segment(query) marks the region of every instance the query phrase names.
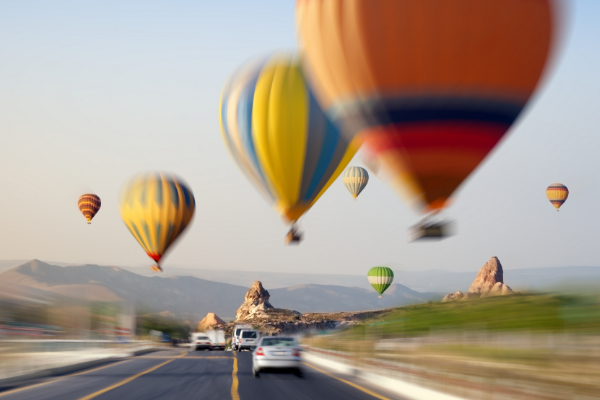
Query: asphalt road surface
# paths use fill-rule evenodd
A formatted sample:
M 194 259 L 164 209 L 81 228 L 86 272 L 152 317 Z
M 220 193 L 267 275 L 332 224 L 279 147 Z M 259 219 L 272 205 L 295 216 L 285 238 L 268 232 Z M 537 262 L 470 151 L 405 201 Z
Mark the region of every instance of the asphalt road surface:
M 125 400 L 150 399 L 257 400 L 332 400 L 339 399 L 352 400 L 395 399 L 400 398 L 359 379 L 330 372 L 321 367 L 305 363 L 302 368 L 303 376 L 298 377 L 290 373 L 262 373 L 260 378 L 253 378 L 251 371 L 251 352 L 240 352 L 206 351 L 192 352 L 182 349 L 155 352 L 72 374 L 49 379 L 37 384 L 0 392 L 0 400 L 48 400 L 52 399 L 69 400 L 103 400 L 112 399 Z

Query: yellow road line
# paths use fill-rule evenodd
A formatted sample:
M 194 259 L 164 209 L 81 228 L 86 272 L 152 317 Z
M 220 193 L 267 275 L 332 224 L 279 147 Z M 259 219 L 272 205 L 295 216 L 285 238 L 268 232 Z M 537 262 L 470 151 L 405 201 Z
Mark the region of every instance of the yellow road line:
M 322 373 L 334 378 L 355 388 L 376 398 L 382 400 L 391 400 L 372 391 L 357 384 L 348 381 L 337 377 L 321 369 L 309 364 L 305 362 L 301 363 L 312 368 Z
M 130 377 L 118 383 L 79 399 L 77 400 L 89 400 L 94 398 L 111 390 L 126 384 L 132 381 L 141 376 L 151 372 L 173 361 L 177 358 L 185 356 L 188 352 L 181 352 L 183 353 L 179 356 L 164 362 L 147 370 Z
M 233 362 L 232 381 L 231 394 L 232 400 L 240 400 L 240 398 L 238 392 L 238 386 L 237 369 L 238 371 L 237 364 L 237 358 L 234 352 Z
M 120 364 L 131 360 L 124 360 L 119 362 L 114 363 L 110 363 L 107 365 L 101 366 L 93 369 L 87 370 L 77 373 L 66 375 L 33 385 L 23 387 L 10 390 L 0 393 L 0 397 L 19 392 L 31 389 L 52 383 L 71 377 L 79 375 L 85 374 Z

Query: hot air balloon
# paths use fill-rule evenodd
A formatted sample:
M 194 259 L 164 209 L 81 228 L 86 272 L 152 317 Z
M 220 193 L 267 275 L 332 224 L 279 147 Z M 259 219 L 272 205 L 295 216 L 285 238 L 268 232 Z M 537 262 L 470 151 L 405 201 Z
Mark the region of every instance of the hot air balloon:
M 156 172 L 152 173 L 141 174 L 130 181 L 123 190 L 120 206 L 121 217 L 131 233 L 151 259 L 157 264 L 150 267 L 155 272 L 162 271 L 160 262 L 164 254 L 188 226 L 194 214 L 195 208 L 195 199 L 191 190 L 180 180 L 169 174 Z
M 78 205 L 79 209 L 86 219 L 88 224 L 91 224 L 91 221 L 98 212 L 101 207 L 101 200 L 98 195 L 92 194 L 84 194 L 79 197 L 78 201 Z
M 369 175 L 366 169 L 360 167 L 354 166 L 346 169 L 343 176 L 343 182 L 355 200 L 357 197 L 367 185 L 369 179 Z
M 304 56 L 304 67 L 313 91 L 326 113 L 337 123 L 343 123 L 343 133 L 364 139 L 363 149 L 378 167 L 378 175 L 391 184 L 411 206 L 423 214 L 436 212 L 448 205 L 450 196 L 497 144 L 523 110 L 539 81 L 551 47 L 554 2 L 550 0 L 465 0 L 459 1 L 387 0 L 296 0 L 296 19 Z
M 381 298 L 383 294 L 391 284 L 393 281 L 394 276 L 393 272 L 390 268 L 382 266 L 378 266 L 370 269 L 368 273 L 368 280 L 372 287 L 376 290 L 379 295 L 379 298 Z
M 568 188 L 564 185 L 560 183 L 552 183 L 546 190 L 546 195 L 548 199 L 558 212 L 559 209 L 567 199 L 569 194 Z
M 280 215 L 285 223 L 293 225 L 286 238 L 286 243 L 299 243 L 300 236 L 295 225 L 299 218 L 312 207 L 348 164 L 358 149 L 357 145 L 341 135 L 339 131 L 324 114 L 306 83 L 298 59 L 283 55 L 275 55 L 256 65 L 247 66 L 233 76 L 223 89 L 220 104 L 219 117 L 223 141 L 230 154 L 247 177 Z

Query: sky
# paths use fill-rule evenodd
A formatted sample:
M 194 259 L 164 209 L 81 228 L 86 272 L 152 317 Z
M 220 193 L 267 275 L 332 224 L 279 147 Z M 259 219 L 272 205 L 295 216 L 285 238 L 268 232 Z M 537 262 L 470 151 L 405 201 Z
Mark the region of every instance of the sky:
M 282 50 L 298 50 L 294 21 L 294 2 L 277 0 L 165 1 L 2 1 L 0 5 L 0 259 L 40 259 L 72 263 L 143 267 L 151 262 L 120 220 L 118 201 L 124 182 L 139 172 L 153 170 L 173 172 L 187 181 L 196 196 L 196 214 L 188 231 L 164 259 L 163 266 L 254 271 L 361 274 L 377 264 L 391 266 L 395 271 L 441 269 L 452 271 L 476 271 L 492 256 L 498 256 L 505 269 L 540 267 L 599 265 L 600 214 L 595 203 L 600 196 L 598 173 L 600 169 L 600 24 L 600 2 L 593 0 L 571 0 L 566 8 L 560 44 L 534 99 L 500 145 L 461 186 L 445 215 L 456 222 L 456 235 L 440 242 L 407 243 L 407 228 L 420 220 L 384 183 L 373 177 L 359 199 L 354 202 L 339 178 L 301 221 L 305 240 L 296 248 L 282 245 L 287 228 L 231 160 L 221 140 L 218 119 L 218 103 L 221 89 L 230 74 L 250 59 Z M 77 208 L 77 198 L 88 191 L 102 197 L 102 208 L 89 226 Z M 571 190 L 569 199 L 557 214 L 544 195 L 547 184 L 561 181 Z M 350 165 L 360 165 L 360 153 Z

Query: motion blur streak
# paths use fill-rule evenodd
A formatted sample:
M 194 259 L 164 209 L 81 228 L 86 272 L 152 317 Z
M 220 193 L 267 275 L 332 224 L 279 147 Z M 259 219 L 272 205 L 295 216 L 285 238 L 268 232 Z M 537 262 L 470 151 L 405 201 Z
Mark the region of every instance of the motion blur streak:
M 600 399 L 600 298 L 597 293 L 580 294 L 522 294 L 426 304 L 380 311 L 357 326 L 335 333 L 312 335 L 304 339 L 307 352 L 321 359 L 345 365 L 359 376 L 368 376 L 375 384 L 379 376 L 404 382 L 464 399 L 507 398 L 518 400 L 537 399 L 551 400 L 578 399 Z
M 364 138 L 363 149 L 381 169 L 379 175 L 385 177 L 409 204 L 423 212 L 435 211 L 445 207 L 451 195 L 496 145 L 521 113 L 533 92 L 544 69 L 553 42 L 553 0 L 462 0 L 458 1 L 412 0 L 298 0 L 296 9 L 299 34 L 305 55 L 305 69 L 321 106 L 336 123 L 343 124 L 346 136 Z

